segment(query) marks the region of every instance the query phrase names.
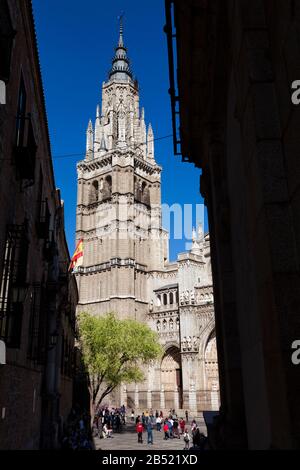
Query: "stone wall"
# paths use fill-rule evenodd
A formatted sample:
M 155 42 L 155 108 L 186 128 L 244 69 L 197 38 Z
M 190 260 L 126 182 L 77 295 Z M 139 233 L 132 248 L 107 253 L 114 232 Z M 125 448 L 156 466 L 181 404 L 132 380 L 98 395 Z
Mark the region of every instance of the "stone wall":
M 291 344 L 300 336 L 299 323 L 300 286 L 299 279 L 299 141 L 297 135 L 300 117 L 299 108 L 291 104 L 291 83 L 299 78 L 299 31 L 300 14 L 298 2 L 252 0 L 222 0 L 215 2 L 175 2 L 176 22 L 181 35 L 177 37 L 178 84 L 181 114 L 181 144 L 183 155 L 202 169 L 201 190 L 208 208 L 210 235 L 221 393 L 221 417 L 216 428 L 215 445 L 221 447 L 262 449 L 277 448 L 298 448 L 300 440 L 299 373 L 291 361 Z M 170 35 L 171 29 L 169 24 L 166 32 Z
M 2 148 L 0 159 L 0 335 L 6 346 L 6 364 L 0 365 L 0 448 L 5 449 L 36 449 L 41 447 L 56 447 L 59 424 L 59 410 L 60 393 L 63 402 L 62 411 L 65 416 L 72 404 L 72 387 L 59 388 L 61 376 L 71 375 L 71 363 L 75 329 L 75 307 L 78 295 L 76 284 L 68 275 L 69 254 L 65 237 L 63 204 L 55 184 L 51 156 L 44 97 L 40 71 L 31 0 L 1 2 L 0 13 L 1 18 L 0 35 L 5 36 L 3 29 L 10 20 L 15 34 L 11 43 L 11 58 L 7 74 L 4 78 L 6 89 L 6 103 L 0 105 L 0 139 Z M 67 366 L 65 371 L 61 371 L 63 337 L 68 350 Z M 17 108 L 22 101 L 24 109 Z M 9 54 L 5 49 L 2 54 Z

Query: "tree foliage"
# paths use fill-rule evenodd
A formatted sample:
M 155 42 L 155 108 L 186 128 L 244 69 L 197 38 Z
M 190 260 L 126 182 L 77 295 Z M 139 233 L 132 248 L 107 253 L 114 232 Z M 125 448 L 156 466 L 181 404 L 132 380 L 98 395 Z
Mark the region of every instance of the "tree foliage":
M 162 354 L 162 349 L 158 341 L 158 336 L 146 325 L 130 319 L 120 320 L 113 313 L 109 313 L 103 316 L 93 316 L 87 313 L 81 313 L 78 318 L 79 333 L 79 337 L 84 363 L 89 376 L 90 393 L 93 406 L 100 404 L 103 399 L 121 383 L 141 382 L 145 379 L 141 367 L 159 358 Z

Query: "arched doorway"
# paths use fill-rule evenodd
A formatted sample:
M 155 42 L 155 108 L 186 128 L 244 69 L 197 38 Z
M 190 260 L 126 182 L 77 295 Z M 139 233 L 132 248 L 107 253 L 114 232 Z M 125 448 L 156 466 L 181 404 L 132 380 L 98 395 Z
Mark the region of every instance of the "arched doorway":
M 208 339 L 205 351 L 205 369 L 207 388 L 210 396 L 211 408 L 213 410 L 219 410 L 219 386 L 218 363 L 217 348 L 216 341 L 216 337 L 215 330 L 213 330 Z
M 177 410 L 182 408 L 182 374 L 181 357 L 179 348 L 175 346 L 170 346 L 166 351 L 163 357 L 161 365 L 161 384 L 164 391 L 165 399 L 165 408 L 168 410 L 173 409 Z

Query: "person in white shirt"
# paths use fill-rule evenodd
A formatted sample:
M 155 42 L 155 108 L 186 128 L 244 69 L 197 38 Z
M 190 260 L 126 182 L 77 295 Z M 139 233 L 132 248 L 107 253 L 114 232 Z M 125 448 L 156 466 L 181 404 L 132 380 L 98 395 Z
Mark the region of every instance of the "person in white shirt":
M 162 419 L 159 415 L 156 419 L 156 423 L 157 431 L 161 432 L 161 425 Z
M 168 421 L 170 423 L 169 430 L 170 438 L 171 438 L 175 437 L 173 435 L 173 424 L 174 422 L 172 418 L 169 418 Z
M 109 438 L 113 436 L 111 436 L 112 430 L 111 428 L 108 428 L 107 424 L 104 424 L 102 432 L 103 432 L 103 437 L 105 438 Z

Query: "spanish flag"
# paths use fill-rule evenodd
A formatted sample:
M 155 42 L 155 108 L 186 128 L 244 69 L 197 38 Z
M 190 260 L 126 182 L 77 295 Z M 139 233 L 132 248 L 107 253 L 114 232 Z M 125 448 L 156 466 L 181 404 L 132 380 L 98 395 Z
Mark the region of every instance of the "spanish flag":
M 80 239 L 77 244 L 76 248 L 69 267 L 69 271 L 81 265 L 82 265 L 83 261 L 83 241 L 84 240 Z

